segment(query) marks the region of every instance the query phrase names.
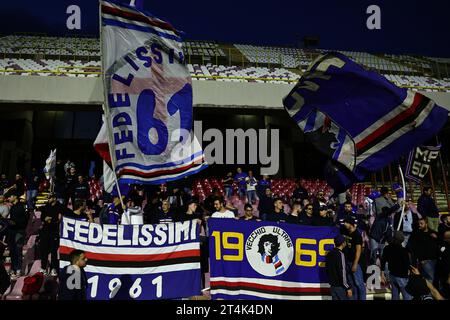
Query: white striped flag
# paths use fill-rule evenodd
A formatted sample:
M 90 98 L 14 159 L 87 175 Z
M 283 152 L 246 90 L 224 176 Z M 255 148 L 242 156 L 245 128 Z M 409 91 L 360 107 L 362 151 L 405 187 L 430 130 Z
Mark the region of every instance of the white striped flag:
M 88 281 L 87 298 L 92 300 L 127 299 L 147 300 L 152 299 L 162 299 L 186 297 L 201 294 L 199 228 L 195 220 L 182 222 L 154 225 L 101 225 L 85 221 L 63 218 L 60 230 L 61 234 L 59 251 L 60 255 L 60 274 L 64 274 L 64 268 L 70 265 L 70 254 L 74 249 L 83 250 L 88 260 L 85 269 Z
M 107 161 L 108 142 L 111 146 L 113 168 L 121 183 L 159 184 L 193 174 L 205 168 L 204 154 L 198 141 L 192 133 L 192 88 L 190 74 L 185 64 L 180 33 L 168 23 L 140 9 L 114 1 L 101 1 L 101 14 L 102 62 L 105 75 L 104 81 L 105 97 L 105 126 L 98 135 L 109 132 L 101 145 L 98 140 L 96 149 L 102 151 L 103 158 Z

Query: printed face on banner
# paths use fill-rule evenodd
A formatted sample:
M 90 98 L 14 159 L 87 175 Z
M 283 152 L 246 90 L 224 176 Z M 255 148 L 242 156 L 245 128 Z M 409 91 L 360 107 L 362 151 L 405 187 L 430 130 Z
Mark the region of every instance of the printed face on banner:
M 275 226 L 265 226 L 254 230 L 247 239 L 245 249 L 247 259 L 252 268 L 261 275 L 273 277 L 280 275 L 287 271 L 293 259 L 294 251 L 291 238 L 289 236 L 283 229 Z

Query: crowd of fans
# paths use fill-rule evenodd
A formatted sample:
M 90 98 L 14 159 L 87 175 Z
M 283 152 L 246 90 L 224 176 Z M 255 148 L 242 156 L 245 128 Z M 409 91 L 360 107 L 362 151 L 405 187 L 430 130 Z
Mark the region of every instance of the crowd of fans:
M 203 275 L 208 272 L 208 231 L 206 221 L 211 217 L 293 224 L 311 226 L 337 226 L 340 234 L 335 240 L 335 248 L 327 255 L 327 269 L 333 299 L 366 299 L 367 266 L 376 264 L 380 267 L 382 284 L 391 286 L 392 299 L 404 299 L 449 298 L 450 272 L 450 214 L 440 215 L 433 198 L 431 188 L 425 187 L 416 207 L 409 198 L 405 199 L 400 185 L 396 183 L 390 188 L 384 187 L 367 195 L 365 203 L 356 205 L 352 201 L 350 193 L 331 198 L 321 190 L 311 195 L 299 180 L 290 199 L 276 197 L 272 194 L 270 177 L 264 176 L 258 180 L 250 170 L 247 174 L 238 167 L 234 176 L 230 171 L 222 180 L 224 192 L 214 189 L 203 202 L 193 195 L 188 179 L 152 187 L 133 185 L 121 199 L 117 194 L 109 194 L 101 190 L 101 182 L 93 175 L 88 182 L 82 174 L 78 174 L 75 164 L 69 160 L 64 164 L 58 160 L 53 186 L 34 169 L 23 179 L 19 173 L 11 183 L 3 173 L 0 180 L 0 253 L 8 246 L 11 259 L 10 273 L 5 277 L 6 272 L 2 264 L 0 279 L 14 280 L 21 276 L 22 266 L 22 251 L 26 238 L 26 227 L 35 210 L 41 211 L 41 226 L 38 240 L 41 263 L 41 273 L 48 276 L 58 277 L 59 222 L 63 216 L 104 224 L 158 224 L 197 219 L 201 227 L 201 266 Z M 47 204 L 36 209 L 36 197 L 39 191 L 49 191 Z M 235 206 L 236 202 L 245 203 L 242 212 Z M 0 285 L 0 295 L 7 289 Z M 237 184 L 237 190 L 232 189 Z

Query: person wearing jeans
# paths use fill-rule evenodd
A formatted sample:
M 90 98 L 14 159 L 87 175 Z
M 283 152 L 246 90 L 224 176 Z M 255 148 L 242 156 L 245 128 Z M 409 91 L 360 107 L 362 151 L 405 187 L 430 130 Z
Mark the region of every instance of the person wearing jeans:
M 36 168 L 32 168 L 32 171 L 28 174 L 27 179 L 27 192 L 26 190 L 27 207 L 30 209 L 34 207 L 34 203 L 36 196 L 37 198 L 39 183 L 39 176 L 38 176 Z
M 392 293 L 392 300 L 400 300 L 400 291 L 404 300 L 411 300 L 412 298 L 405 288 L 408 282 L 409 269 L 410 265 L 410 260 L 408 251 L 402 245 L 404 238 L 402 231 L 395 231 L 391 243 L 384 249 L 381 261 L 381 269 L 382 273 L 381 277 L 383 282 L 387 282 L 384 274 L 386 262 L 388 263 L 390 272 L 389 276 Z
M 436 265 L 437 261 L 435 260 L 422 260 L 424 261 L 420 261 L 421 269 L 422 274 L 424 278 L 428 280 L 432 283 L 434 282 L 435 276 Z
M 222 180 L 225 191 L 225 195 L 227 199 L 230 199 L 232 195 L 232 185 L 234 181 L 233 177 L 232 176 L 232 172 L 228 172 L 227 176 Z
M 345 252 L 344 252 L 347 263 L 346 262 L 347 276 L 348 280 L 352 288 L 353 296 L 354 300 L 366 300 L 366 289 L 364 279 L 363 271 L 360 265 L 360 260 L 362 252 L 362 243 L 363 245 L 362 237 L 360 233 L 357 229 L 355 220 L 350 217 L 344 218 L 344 227 L 346 231 L 345 235 L 347 239 Z
M 353 263 L 348 261 L 347 262 L 347 274 L 349 283 L 352 288 L 352 292 L 354 293 L 353 298 L 353 300 L 366 300 L 366 290 L 365 283 L 361 266 L 358 264 L 356 267 L 356 271 L 353 271 Z
M 410 300 L 412 299 L 411 295 L 407 292 L 405 288 L 408 283 L 408 278 L 398 277 L 391 275 L 390 276 L 391 287 L 392 295 L 392 300 L 400 300 L 400 293 L 399 295 L 400 291 L 404 300 Z
M 248 176 L 245 180 L 246 182 L 246 191 L 247 199 L 249 204 L 255 204 L 257 199 L 256 194 L 256 189 L 257 181 L 253 175 L 252 171 L 249 171 Z
M 418 230 L 415 230 L 411 235 L 408 242 L 407 247 L 413 255 L 414 266 L 417 262 L 422 275 L 431 282 L 433 282 L 435 277 L 436 263 L 439 252 L 439 246 L 437 233 L 429 229 L 428 224 L 428 218 L 420 218 L 418 221 Z

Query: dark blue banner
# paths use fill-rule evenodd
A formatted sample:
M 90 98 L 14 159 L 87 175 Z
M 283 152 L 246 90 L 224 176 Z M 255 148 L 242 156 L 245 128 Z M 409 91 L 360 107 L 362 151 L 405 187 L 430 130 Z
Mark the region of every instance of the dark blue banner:
M 213 299 L 277 299 L 296 300 L 329 299 L 330 295 L 328 282 L 325 267 L 325 254 L 334 247 L 333 239 L 339 232 L 336 227 L 321 227 L 301 226 L 284 223 L 277 224 L 265 222 L 242 221 L 231 219 L 216 219 L 212 218 L 208 220 L 210 235 L 210 251 L 211 293 Z

